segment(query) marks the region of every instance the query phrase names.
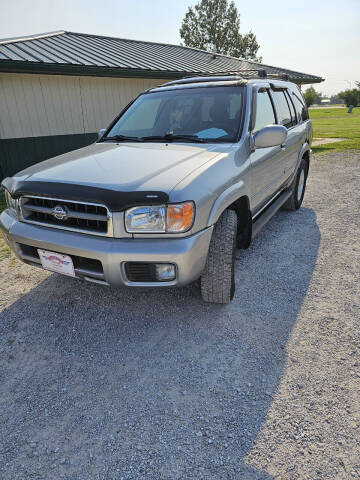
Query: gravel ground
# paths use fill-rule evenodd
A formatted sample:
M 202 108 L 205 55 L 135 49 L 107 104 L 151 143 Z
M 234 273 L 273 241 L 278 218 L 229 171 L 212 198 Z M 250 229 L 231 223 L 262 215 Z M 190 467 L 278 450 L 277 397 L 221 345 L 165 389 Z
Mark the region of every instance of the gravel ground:
M 86 284 L 26 266 L 14 259 L 0 261 L 0 479 L 5 480 L 26 480 L 217 479 L 305 479 L 360 479 L 360 389 L 359 258 L 360 152 L 332 154 L 314 158 L 303 209 L 295 213 L 280 211 L 259 235 L 249 250 L 237 252 L 237 292 L 233 303 L 227 306 L 203 304 L 194 286 L 176 290 L 114 290 Z

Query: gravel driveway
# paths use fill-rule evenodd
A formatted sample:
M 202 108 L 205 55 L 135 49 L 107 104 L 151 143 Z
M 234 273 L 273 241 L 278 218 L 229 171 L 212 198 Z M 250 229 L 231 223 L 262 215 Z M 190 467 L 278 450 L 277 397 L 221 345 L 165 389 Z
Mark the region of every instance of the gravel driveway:
M 227 306 L 203 304 L 194 286 L 176 290 L 115 290 L 83 283 L 26 266 L 13 259 L 0 262 L 0 479 L 5 480 L 24 480 L 217 479 L 265 480 L 278 479 L 360 479 L 360 367 L 359 260 L 360 152 L 324 155 L 313 160 L 304 207 L 298 213 L 280 211 L 257 238 L 249 250 L 237 252 L 237 292 L 233 303 Z

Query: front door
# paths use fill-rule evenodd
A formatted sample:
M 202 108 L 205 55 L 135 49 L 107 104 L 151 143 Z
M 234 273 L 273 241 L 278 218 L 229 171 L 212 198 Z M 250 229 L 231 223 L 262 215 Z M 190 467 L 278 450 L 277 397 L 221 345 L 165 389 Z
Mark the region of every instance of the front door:
M 251 200 L 252 210 L 256 211 L 274 195 L 279 189 L 284 181 L 284 165 L 285 146 L 274 146 L 276 147 L 260 148 L 250 154 L 251 168 L 251 172 L 252 196 Z M 254 134 L 265 126 L 277 123 L 272 101 L 270 97 L 268 89 L 261 89 L 253 93 L 256 95 L 256 103 L 255 116 L 253 130 Z

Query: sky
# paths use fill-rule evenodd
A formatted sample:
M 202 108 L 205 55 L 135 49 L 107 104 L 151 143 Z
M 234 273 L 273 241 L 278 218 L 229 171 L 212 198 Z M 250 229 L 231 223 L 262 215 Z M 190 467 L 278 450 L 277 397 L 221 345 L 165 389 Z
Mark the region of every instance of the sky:
M 360 0 L 258 0 L 254 1 L 234 0 L 242 19 L 240 31 L 245 33 L 252 29 L 260 45 L 259 55 L 261 55 L 265 64 L 292 69 L 302 72 L 318 75 L 326 79 L 323 83 L 313 86 L 325 95 L 331 95 L 341 90 L 355 86 L 354 82 L 360 79 Z M 180 44 L 179 27 L 188 8 L 198 2 L 189 0 L 18 0 L 0 0 L 1 13 L 0 20 L 0 38 L 21 36 L 58 30 L 65 30 L 134 39 L 176 44 Z

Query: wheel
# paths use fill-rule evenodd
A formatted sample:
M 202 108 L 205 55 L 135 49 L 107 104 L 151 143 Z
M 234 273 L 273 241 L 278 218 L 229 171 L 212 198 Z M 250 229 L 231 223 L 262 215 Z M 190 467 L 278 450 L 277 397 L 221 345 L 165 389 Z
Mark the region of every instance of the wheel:
M 302 203 L 304 197 L 306 185 L 307 175 L 307 165 L 304 159 L 302 159 L 293 183 L 292 190 L 292 194 L 282 207 L 283 209 L 290 210 L 295 210 L 299 209 Z
M 200 278 L 200 284 L 201 294 L 204 301 L 214 303 L 229 303 L 233 298 L 235 290 L 235 282 L 234 273 L 236 245 L 237 227 L 237 215 L 235 211 L 231 210 L 225 210 L 215 225 L 211 240 L 206 265 L 204 271 Z

